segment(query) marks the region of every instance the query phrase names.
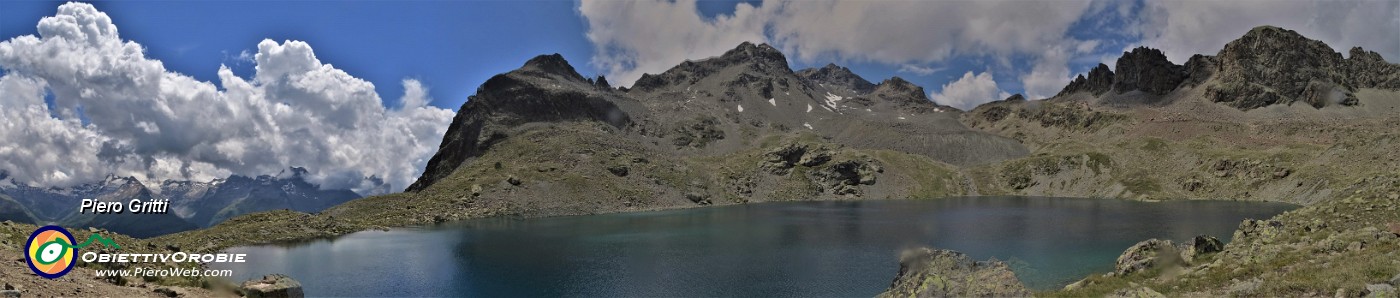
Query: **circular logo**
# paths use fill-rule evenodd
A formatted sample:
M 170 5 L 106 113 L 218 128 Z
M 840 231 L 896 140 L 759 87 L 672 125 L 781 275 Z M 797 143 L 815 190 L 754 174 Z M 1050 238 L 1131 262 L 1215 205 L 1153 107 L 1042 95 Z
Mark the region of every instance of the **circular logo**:
M 74 266 L 74 257 L 76 253 L 74 237 L 66 229 L 56 226 L 46 226 L 36 229 L 31 235 L 26 245 L 26 260 L 31 270 L 38 275 L 45 278 L 54 279 L 62 276 L 69 272 Z

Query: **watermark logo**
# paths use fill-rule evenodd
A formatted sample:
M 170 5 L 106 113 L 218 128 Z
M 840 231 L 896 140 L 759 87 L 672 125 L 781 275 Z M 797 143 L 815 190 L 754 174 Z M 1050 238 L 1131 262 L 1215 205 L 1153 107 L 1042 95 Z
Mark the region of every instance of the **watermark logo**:
M 35 230 L 26 243 L 26 261 L 32 271 L 39 276 L 51 279 L 55 279 L 65 275 L 74 268 L 77 250 L 98 241 L 107 246 L 115 249 L 120 247 L 111 240 L 103 237 L 98 234 L 93 234 L 86 242 L 78 244 L 70 232 L 60 226 L 44 226 Z
M 76 251 L 74 238 L 66 229 L 56 226 L 44 226 L 35 230 L 28 240 L 26 247 L 27 262 L 31 270 L 38 275 L 46 278 L 53 279 L 63 276 L 73 268 Z

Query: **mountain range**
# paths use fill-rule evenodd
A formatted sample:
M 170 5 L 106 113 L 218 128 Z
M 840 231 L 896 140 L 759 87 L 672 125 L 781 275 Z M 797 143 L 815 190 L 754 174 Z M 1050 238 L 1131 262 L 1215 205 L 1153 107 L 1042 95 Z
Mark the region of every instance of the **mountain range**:
M 207 182 L 167 180 L 152 188 L 131 177 L 108 176 L 107 180 L 65 188 L 53 187 L 34 187 L 6 180 L 0 188 L 0 219 L 28 223 L 100 228 L 136 237 L 150 237 L 211 226 L 237 215 L 268 210 L 287 209 L 305 212 L 315 212 L 362 196 L 350 190 L 323 190 L 318 186 L 305 181 L 306 170 L 302 168 L 291 168 L 281 174 L 250 177 L 235 175 Z M 121 214 L 108 214 L 78 213 L 78 207 L 85 198 L 103 202 L 120 202 L 128 209 L 130 200 L 153 201 L 168 200 L 170 204 L 166 214 L 132 214 L 129 210 Z

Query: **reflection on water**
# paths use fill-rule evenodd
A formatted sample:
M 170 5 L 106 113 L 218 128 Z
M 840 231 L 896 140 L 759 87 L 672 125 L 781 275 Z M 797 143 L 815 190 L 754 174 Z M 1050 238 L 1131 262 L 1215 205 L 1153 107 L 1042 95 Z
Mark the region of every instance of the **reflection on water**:
M 773 203 L 654 212 L 528 219 L 497 218 L 466 221 L 440 227 L 361 232 L 330 241 L 323 240 L 292 247 L 267 246 L 234 248 L 232 252 L 248 253 L 249 263 L 214 266 L 234 270 L 239 279 L 284 272 L 301 281 L 309 295 L 338 296 L 874 296 L 888 285 L 898 270 L 897 255 L 904 247 L 929 246 L 958 250 L 978 259 L 995 258 L 1008 261 L 1027 285 L 1040 289 L 1056 288 L 1092 273 L 1109 271 L 1117 254 L 1138 241 L 1153 237 L 1180 240 L 1206 233 L 1227 240 L 1242 219 L 1269 217 L 1294 207 L 1288 204 L 1232 202 L 1174 202 L 1150 203 L 1095 199 L 1003 197 L 982 197 L 913 201 L 858 201 Z

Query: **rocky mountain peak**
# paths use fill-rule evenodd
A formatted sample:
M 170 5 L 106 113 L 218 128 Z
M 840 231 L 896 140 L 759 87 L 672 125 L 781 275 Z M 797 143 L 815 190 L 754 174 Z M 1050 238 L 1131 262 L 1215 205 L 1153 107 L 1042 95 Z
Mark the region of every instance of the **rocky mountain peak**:
M 1353 47 L 1349 52 L 1349 57 L 1346 61 L 1346 72 L 1348 76 L 1348 83 L 1354 87 L 1363 88 L 1400 89 L 1400 64 L 1392 64 L 1385 61 L 1379 53 L 1365 50 L 1360 47 Z
M 1170 62 L 1160 50 L 1144 47 L 1138 47 L 1129 52 L 1125 52 L 1117 61 L 1113 75 L 1114 89 L 1119 93 L 1137 90 L 1159 95 L 1171 92 L 1187 77 L 1183 67 Z
M 923 88 L 899 77 L 895 76 L 883 81 L 875 87 L 873 94 L 884 97 L 898 97 L 920 99 L 928 100 L 926 93 Z
M 726 52 L 717 59 L 732 61 L 749 61 L 754 62 L 787 65 L 787 61 L 784 54 L 768 44 L 756 44 L 745 41 L 735 48 Z
M 537 56 L 527 61 L 520 69 L 520 71 L 533 72 L 542 74 L 559 76 L 578 81 L 585 81 L 585 78 L 577 72 L 561 54 L 556 53 L 554 54 Z
M 1270 26 L 1260 26 L 1251 30 L 1241 37 L 1227 44 L 1216 56 L 1218 63 L 1216 76 L 1217 84 L 1210 86 L 1206 93 L 1208 99 L 1242 109 L 1251 109 L 1276 104 L 1289 104 L 1301 101 L 1318 108 L 1331 104 L 1352 105 L 1358 101 L 1352 94 L 1354 87 L 1349 86 L 1341 55 L 1321 41 L 1309 39 L 1294 31 Z
M 1073 80 L 1060 92 L 1055 96 L 1062 96 L 1080 92 L 1088 92 L 1096 96 L 1100 95 L 1112 89 L 1114 80 L 1114 74 L 1107 65 L 1100 63 L 1099 65 L 1090 70 L 1087 77 L 1081 74 Z
M 875 84 L 868 81 L 852 72 L 850 69 L 830 63 L 825 66 L 820 68 L 808 68 L 797 72 L 797 75 L 811 82 L 842 87 L 855 91 L 858 95 L 868 93 L 874 90 Z

